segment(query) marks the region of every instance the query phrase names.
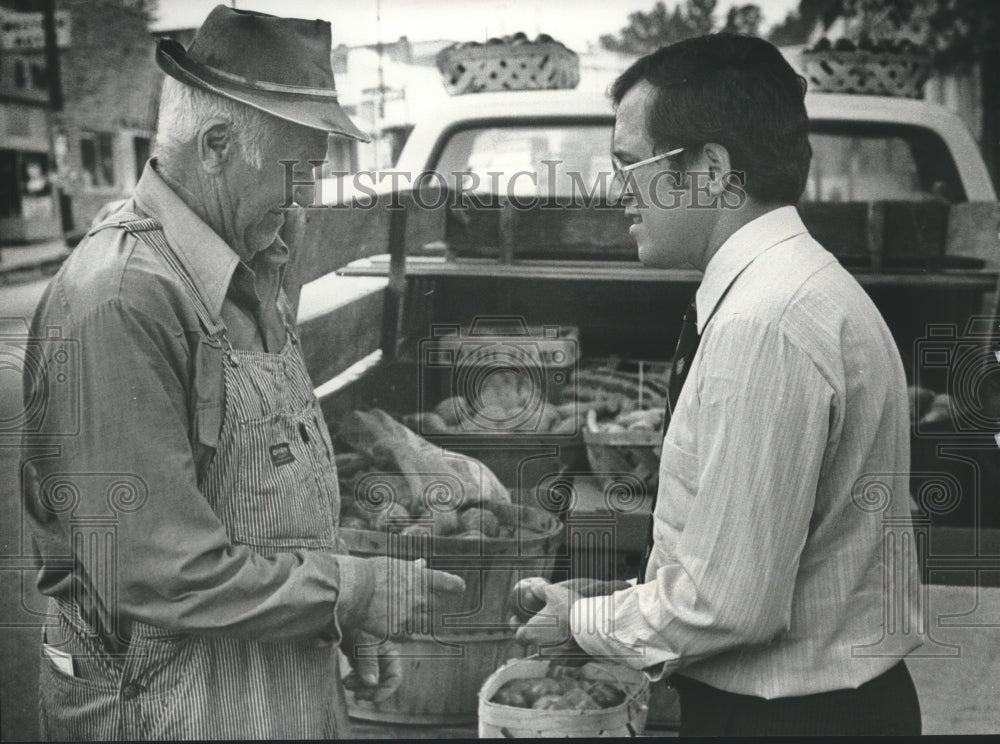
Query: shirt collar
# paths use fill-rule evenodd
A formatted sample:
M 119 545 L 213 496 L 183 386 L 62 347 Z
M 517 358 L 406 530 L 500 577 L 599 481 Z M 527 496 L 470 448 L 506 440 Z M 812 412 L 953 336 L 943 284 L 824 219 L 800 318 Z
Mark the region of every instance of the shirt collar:
M 763 253 L 778 244 L 808 231 L 794 206 L 784 206 L 768 212 L 742 226 L 727 239 L 710 260 L 696 295 L 698 333 L 701 334 L 725 293 L 741 272 Z
M 134 193 L 136 203 L 146 213 L 160 222 L 168 243 L 194 283 L 203 300 L 217 318 L 220 314 L 234 272 L 240 261 L 239 257 L 216 232 L 197 216 L 156 171 L 154 158 L 146 164 Z

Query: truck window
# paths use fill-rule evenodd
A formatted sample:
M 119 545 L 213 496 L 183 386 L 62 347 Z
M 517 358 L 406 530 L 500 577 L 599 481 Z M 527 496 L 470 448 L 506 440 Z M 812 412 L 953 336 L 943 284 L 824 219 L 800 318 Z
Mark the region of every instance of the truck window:
M 458 131 L 448 139 L 437 161 L 436 170 L 456 189 L 461 178 L 466 190 L 523 197 L 564 196 L 580 195 L 582 188 L 589 192 L 596 187 L 603 196 L 611 176 L 610 153 L 611 127 L 609 123 L 571 125 L 563 124 L 530 126 L 504 125 L 471 128 Z
M 471 127 L 453 132 L 440 149 L 435 168 L 455 190 L 462 182 L 466 190 L 519 197 L 580 196 L 582 188 L 603 198 L 611 175 L 610 150 L 612 122 L 587 124 L 543 123 L 530 126 L 503 122 L 492 126 Z M 804 201 L 836 202 L 878 200 L 919 200 L 942 199 L 953 203 L 967 200 L 959 175 L 947 145 L 937 134 L 927 129 L 896 124 L 813 121 L 810 139 L 814 151 Z
M 966 200 L 957 170 L 948 148 L 938 135 L 926 129 L 896 125 L 832 123 L 814 122 L 810 138 L 814 154 L 803 200 L 828 202 L 883 200 L 918 200 L 943 199 L 952 203 Z

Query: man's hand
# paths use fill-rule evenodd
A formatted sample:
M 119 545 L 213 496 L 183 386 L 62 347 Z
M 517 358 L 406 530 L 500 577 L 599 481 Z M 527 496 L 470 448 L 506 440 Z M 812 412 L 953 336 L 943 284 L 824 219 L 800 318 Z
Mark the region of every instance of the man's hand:
M 354 587 L 342 586 L 349 599 L 341 606 L 340 623 L 346 634 L 364 632 L 380 640 L 406 634 L 409 629 L 420 628 L 429 620 L 435 596 L 445 593 L 459 593 L 465 590 L 465 582 L 459 577 L 442 571 L 427 569 L 425 560 L 407 561 L 383 557 L 364 559 L 365 567 L 363 578 L 367 585 Z M 365 598 L 359 601 L 359 595 Z
M 390 641 L 381 641 L 374 636 L 363 631 L 352 632 L 346 631 L 339 647 L 345 655 L 352 668 L 351 672 L 344 680 L 345 689 L 354 691 L 355 699 L 372 701 L 378 703 L 388 700 L 398 689 L 402 681 L 402 664 L 398 647 Z
M 519 581 L 512 590 L 507 603 L 514 615 L 508 621 L 512 625 L 526 622 L 545 607 L 545 589 L 549 586 L 564 587 L 580 597 L 604 596 L 629 587 L 628 581 L 607 581 L 585 578 L 568 580 L 552 585 L 540 577 L 529 577 Z
M 590 658 L 577 644 L 570 629 L 570 610 L 573 603 L 582 596 L 564 584 L 548 585 L 544 587 L 545 604 L 543 609 L 530 619 L 527 624 L 521 625 L 512 617 L 512 627 L 518 628 L 514 640 L 523 645 L 536 645 L 539 649 L 539 655 L 545 657 L 559 657 L 561 661 L 569 663 L 586 663 Z

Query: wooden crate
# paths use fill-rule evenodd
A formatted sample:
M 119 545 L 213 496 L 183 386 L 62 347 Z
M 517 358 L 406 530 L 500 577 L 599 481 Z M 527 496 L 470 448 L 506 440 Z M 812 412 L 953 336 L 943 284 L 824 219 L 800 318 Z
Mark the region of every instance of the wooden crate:
M 824 92 L 895 96 L 922 98 L 924 85 L 931 72 L 931 58 L 930 54 L 906 53 L 877 53 L 862 51 L 826 51 L 805 51 L 802 56 L 808 82 L 813 89 Z
M 577 55 L 559 42 L 489 43 L 482 45 L 462 45 L 450 47 L 438 54 L 437 62 L 446 90 L 452 95 L 483 92 L 513 90 L 562 89 L 576 88 L 579 82 L 579 60 Z

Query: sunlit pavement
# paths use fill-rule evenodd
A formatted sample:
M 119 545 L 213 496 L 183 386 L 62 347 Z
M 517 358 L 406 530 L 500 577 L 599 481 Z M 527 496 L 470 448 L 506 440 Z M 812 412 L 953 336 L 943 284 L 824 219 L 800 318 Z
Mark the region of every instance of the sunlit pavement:
M 0 264 L 0 562 L 23 555 L 27 545 L 23 533 L 18 485 L 20 454 L 19 440 L 15 430 L 22 414 L 20 340 L 26 336 L 37 303 L 58 263 L 52 262 L 43 263 L 44 271 L 37 267 L 38 251 L 33 257 L 24 252 L 12 254 L 12 249 L 4 247 Z M 0 678 L 0 740 L 37 739 L 37 711 L 33 694 L 25 694 L 25 690 L 34 692 L 38 675 L 37 659 L 29 654 L 15 653 L 14 649 L 39 642 L 39 627 L 31 627 L 31 611 L 39 609 L 41 601 L 33 586 L 33 571 L 1 571 L 0 576 L 0 625 L 0 658 L 5 660 Z

